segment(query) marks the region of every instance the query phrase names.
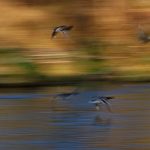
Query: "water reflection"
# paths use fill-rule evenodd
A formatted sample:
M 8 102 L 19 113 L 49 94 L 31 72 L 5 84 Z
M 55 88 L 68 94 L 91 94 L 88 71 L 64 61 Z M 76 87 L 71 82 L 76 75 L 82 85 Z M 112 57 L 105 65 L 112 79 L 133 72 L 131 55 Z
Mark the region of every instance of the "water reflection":
M 96 115 L 95 119 L 94 120 L 94 124 L 97 125 L 106 126 L 106 127 L 110 126 L 112 121 L 111 118 L 107 118 L 106 116 L 106 118 L 101 116 L 102 115 Z
M 149 97 L 150 99 L 149 90 L 149 84 L 144 85 L 140 84 L 130 85 L 121 85 L 103 86 L 100 83 L 99 86 L 82 86 L 82 90 L 79 88 L 79 94 L 69 98 L 68 100 L 56 99 L 51 95 L 73 91 L 71 90 L 75 87 L 53 87 L 41 88 L 34 90 L 21 89 L 17 90 L 1 89 L 0 100 L 0 149 L 7 150 L 33 149 L 42 150 L 64 150 L 68 149 L 73 150 L 77 149 L 88 150 L 97 150 L 101 149 L 110 150 L 116 149 L 139 150 L 143 149 L 148 150 L 150 137 L 149 136 L 150 127 L 149 112 Z M 96 96 L 97 95 L 113 95 L 117 98 L 110 102 L 111 104 L 112 112 L 110 112 L 105 109 L 101 109 L 100 111 L 96 111 L 94 107 L 89 103 L 88 103 L 92 96 Z

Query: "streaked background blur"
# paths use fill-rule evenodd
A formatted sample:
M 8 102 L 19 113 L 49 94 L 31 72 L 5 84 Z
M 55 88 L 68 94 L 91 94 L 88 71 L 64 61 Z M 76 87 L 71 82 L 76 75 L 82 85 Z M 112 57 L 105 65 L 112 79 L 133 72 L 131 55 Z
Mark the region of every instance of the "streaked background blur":
M 0 150 L 73 150 L 77 149 L 88 150 L 110 150 L 114 149 L 133 150 L 149 150 L 150 132 L 150 121 L 149 117 L 150 111 L 149 107 L 150 101 L 150 83 L 142 84 L 123 82 L 124 83 L 97 82 L 76 82 L 80 84 L 76 84 L 62 85 L 68 81 L 77 81 L 76 78 L 81 79 L 105 78 L 108 79 L 140 81 L 150 80 L 150 43 L 142 43 L 138 38 L 138 25 L 140 24 L 145 32 L 150 34 L 150 0 L 0 0 L 0 86 L 1 87 L 0 94 Z M 88 102 L 95 96 L 115 96 L 114 100 L 110 101 L 112 112 L 109 112 L 105 106 L 98 112 L 95 110 L 95 106 Z M 74 27 L 69 33 L 70 38 L 65 38 L 60 34 L 51 40 L 51 34 L 54 28 L 60 25 L 73 25 Z M 49 83 L 59 83 L 55 86 L 43 87 L 36 87 L 36 83 Z M 76 95 L 63 100 L 63 95 L 74 92 L 80 92 Z M 26 88 L 15 88 L 15 85 L 34 85 L 34 88 L 29 86 Z M 3 88 L 1 85 L 6 85 L 5 87 L 13 86 L 13 88 Z M 16 84 L 5 84 L 7 83 L 18 83 Z
M 52 0 L 0 0 L 0 71 L 0 82 L 13 82 L 32 81 L 40 78 L 54 76 L 76 76 L 92 74 L 102 76 L 106 76 L 114 78 L 122 79 L 141 80 L 150 79 L 150 43 L 144 44 L 138 39 L 138 25 L 140 24 L 146 33 L 150 33 L 150 0 L 75 0 L 58 0 L 60 1 Z M 52 40 L 51 35 L 53 28 L 60 25 L 73 25 L 74 27 L 69 34 L 70 38 L 65 38 L 60 34 Z

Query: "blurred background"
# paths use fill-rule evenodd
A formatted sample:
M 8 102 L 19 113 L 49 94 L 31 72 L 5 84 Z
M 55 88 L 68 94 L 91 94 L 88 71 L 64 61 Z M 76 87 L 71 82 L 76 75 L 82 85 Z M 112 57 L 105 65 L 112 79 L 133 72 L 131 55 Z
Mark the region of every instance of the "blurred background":
M 150 0 L 0 0 L 0 100 L 0 150 L 77 150 L 121 150 L 149 150 L 150 144 L 150 121 L 149 117 L 150 111 L 150 83 L 124 82 L 108 82 L 111 81 L 150 81 L 150 41 L 146 43 L 139 39 L 139 25 L 142 27 L 144 32 L 150 35 Z M 96 96 L 114 96 L 114 100 L 110 101 L 112 112 L 108 111 L 104 104 L 98 113 L 90 101 Z M 51 39 L 51 35 L 55 27 L 62 25 L 73 25 L 74 27 L 69 33 L 69 39 L 58 33 L 55 38 Z M 95 80 L 97 82 L 87 82 L 87 80 Z M 45 85 L 51 85 L 40 87 L 41 83 Z M 71 96 L 65 99 L 65 95 L 71 95 Z M 77 96 L 72 94 L 78 92 Z M 77 81 L 86 81 L 86 82 L 75 82 Z M 105 79 L 103 83 L 101 79 Z M 71 84 L 63 84 L 67 82 Z
M 138 38 L 138 25 L 140 24 L 146 33 L 150 33 L 150 1 L 148 0 L 77 0 L 76 1 L 70 0 L 8 0 L 0 0 L 0 79 L 0 83 L 35 81 L 47 78 L 56 77 L 78 77 L 88 75 L 95 75 L 99 78 L 103 77 L 115 79 L 143 81 L 142 80 L 150 80 L 150 43 L 142 43 Z M 53 39 L 51 39 L 51 34 L 54 28 L 54 27 L 61 25 L 73 25 L 74 27 L 69 34 L 70 38 L 66 38 L 59 34 Z

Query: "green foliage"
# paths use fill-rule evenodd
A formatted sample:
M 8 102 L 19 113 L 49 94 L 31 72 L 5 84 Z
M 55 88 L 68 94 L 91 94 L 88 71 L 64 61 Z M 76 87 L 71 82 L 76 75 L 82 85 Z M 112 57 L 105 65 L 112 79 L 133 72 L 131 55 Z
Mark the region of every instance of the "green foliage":
M 97 41 L 93 39 L 80 39 L 79 44 L 80 48 L 81 46 L 81 51 L 82 51 L 89 55 L 95 56 L 99 56 L 101 54 L 105 47 L 104 48 L 104 44 Z
M 41 75 L 39 73 L 37 67 L 29 58 L 25 57 L 23 52 L 24 50 L 25 49 L 17 48 L 1 48 L 0 51 L 0 55 L 1 59 L 0 61 L 1 65 L 7 66 L 11 68 L 11 66 L 18 67 L 25 73 L 24 75 L 28 77 L 37 77 Z M 16 74 L 15 69 L 13 74 L 12 72 L 12 76 L 15 76 L 13 75 L 18 74 L 18 71 Z

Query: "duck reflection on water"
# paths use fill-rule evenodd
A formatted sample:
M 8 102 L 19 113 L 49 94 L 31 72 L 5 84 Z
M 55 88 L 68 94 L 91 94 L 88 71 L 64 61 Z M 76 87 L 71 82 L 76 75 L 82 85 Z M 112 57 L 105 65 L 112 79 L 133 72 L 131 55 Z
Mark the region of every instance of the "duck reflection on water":
M 99 114 L 97 115 L 96 115 L 94 119 L 94 123 L 95 125 L 99 125 L 110 126 L 112 122 L 111 117 L 102 116 Z

